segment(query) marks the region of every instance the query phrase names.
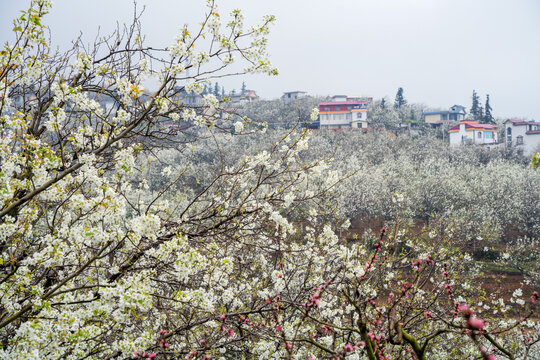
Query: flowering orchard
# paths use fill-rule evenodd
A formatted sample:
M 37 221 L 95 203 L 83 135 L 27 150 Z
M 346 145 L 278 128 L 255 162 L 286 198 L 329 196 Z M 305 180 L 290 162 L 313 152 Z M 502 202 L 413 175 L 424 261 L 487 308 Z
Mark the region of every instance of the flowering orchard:
M 350 174 L 340 176 L 329 159 L 309 159 L 308 132 L 292 131 L 276 138 L 275 144 L 228 159 L 221 151 L 223 141 L 258 129 L 251 123 L 217 115 L 222 104 L 212 95 L 205 96 L 205 106 L 186 106 L 180 94 L 201 91 L 208 80 L 238 73 L 231 66 L 240 63 L 246 73 L 278 73 L 266 57 L 267 36 L 273 17 L 265 17 L 261 25 L 246 27 L 240 10 L 223 17 L 214 2 L 209 0 L 199 29 L 182 28 L 169 47 L 161 49 L 145 45 L 137 15 L 133 24 L 85 49 L 78 41 L 66 54 L 53 51 L 45 35 L 44 16 L 51 8 L 48 0 L 37 0 L 14 22 L 13 40 L 0 51 L 0 359 L 322 359 L 533 358 L 538 355 L 537 292 L 528 293 L 517 287 L 510 305 L 493 294 L 484 294 L 474 282 L 476 265 L 453 245 L 451 231 L 432 229 L 413 235 L 399 218 L 375 235 L 361 235 L 349 244 L 335 235 L 349 224 L 334 213 L 337 190 Z M 143 81 L 155 80 L 158 90 L 151 94 L 143 92 Z M 182 157 L 182 161 L 170 163 L 171 154 Z M 400 207 L 404 200 L 397 195 L 394 201 Z M 204 161 L 194 153 L 211 156 Z

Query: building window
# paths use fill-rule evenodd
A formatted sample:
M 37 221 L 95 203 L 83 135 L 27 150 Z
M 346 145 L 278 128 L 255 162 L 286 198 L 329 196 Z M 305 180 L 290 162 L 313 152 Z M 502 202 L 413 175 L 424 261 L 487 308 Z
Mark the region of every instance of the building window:
M 477 135 L 478 139 L 480 139 L 482 138 L 482 132 L 478 132 L 478 137 Z
M 362 117 L 362 113 L 360 112 L 361 113 L 357 113 L 357 118 L 361 119 Z
M 340 111 L 340 106 L 336 106 L 336 111 Z
M 352 107 L 351 106 L 347 106 L 347 110 L 349 110 L 350 111 Z
M 523 143 L 523 136 L 519 135 L 521 136 L 517 136 L 516 139 L 516 144 L 518 145 L 522 145 Z
M 328 106 L 324 106 L 324 111 L 329 111 L 329 107 Z
M 487 139 L 493 139 L 493 133 L 491 132 L 485 132 L 484 134 L 484 138 Z

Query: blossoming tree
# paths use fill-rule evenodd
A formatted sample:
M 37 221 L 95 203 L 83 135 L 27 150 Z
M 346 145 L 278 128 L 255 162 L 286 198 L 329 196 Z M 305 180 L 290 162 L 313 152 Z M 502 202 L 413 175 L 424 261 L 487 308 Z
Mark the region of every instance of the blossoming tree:
M 138 16 L 124 31 L 97 40 L 90 50 L 78 43 L 64 55 L 51 50 L 44 35 L 43 16 L 51 9 L 49 0 L 35 0 L 14 25 L 14 39 L 0 53 L 0 357 L 14 359 L 66 359 L 353 358 L 437 357 L 528 357 L 538 344 L 537 324 L 532 320 L 537 293 L 525 305 L 523 292 L 514 294 L 523 307 L 513 318 L 500 320 L 489 315 L 509 308 L 499 299 L 476 300 L 474 286 L 458 277 L 470 273 L 469 258 L 459 256 L 449 240 L 451 233 L 432 230 L 419 237 L 398 223 L 374 237 L 361 237 L 351 245 L 335 236 L 339 226 L 348 227 L 333 212 L 332 197 L 325 196 L 342 181 L 326 160 L 309 160 L 305 155 L 309 133 L 294 130 L 283 134 L 267 149 L 229 159 L 220 155 L 220 146 L 215 146 L 213 166 L 198 177 L 196 147 L 261 129 L 249 122 L 222 115 L 219 100 L 207 94 L 202 105 L 190 105 L 184 98 L 191 93 L 200 93 L 208 80 L 237 73 L 231 66 L 240 61 L 246 73 L 277 74 L 266 56 L 266 36 L 273 17 L 265 17 L 261 25 L 245 28 L 241 11 L 234 10 L 224 25 L 215 3 L 209 0 L 200 29 L 184 28 L 168 48 L 157 49 L 144 44 Z M 159 84 L 153 94 L 145 92 L 142 85 L 150 78 Z M 169 162 L 165 155 L 172 150 L 183 157 L 182 162 Z

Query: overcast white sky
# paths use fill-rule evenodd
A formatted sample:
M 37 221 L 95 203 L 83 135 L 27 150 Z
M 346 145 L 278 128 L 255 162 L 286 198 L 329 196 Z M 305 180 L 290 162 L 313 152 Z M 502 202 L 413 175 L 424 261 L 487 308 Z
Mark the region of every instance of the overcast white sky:
M 242 80 L 264 98 L 277 98 L 285 91 L 302 90 L 314 95 L 340 94 L 386 96 L 393 100 L 398 87 L 403 87 L 405 96 L 411 102 L 423 103 L 432 107 L 447 108 L 454 104 L 461 104 L 470 109 L 472 89 L 476 89 L 483 100 L 488 92 L 495 116 L 504 117 L 516 116 L 540 119 L 540 0 L 532 0 L 321 0 L 223 0 L 218 2 L 222 13 L 238 7 L 244 10 L 247 23 L 255 23 L 265 14 L 274 14 L 278 18 L 270 37 L 271 60 L 281 70 L 278 77 L 251 76 L 226 82 L 224 87 L 240 89 Z M 54 0 L 54 8 L 46 21 L 51 27 L 55 44 L 69 43 L 81 30 L 85 34 L 95 34 L 98 24 L 106 31 L 113 30 L 116 21 L 129 22 L 133 8 L 132 0 Z M 139 0 L 139 5 L 147 5 L 142 25 L 150 43 L 169 44 L 183 24 L 200 22 L 204 13 L 203 0 Z M 28 1 L 16 0 L 0 0 L 0 39 L 2 43 L 11 38 L 11 20 Z

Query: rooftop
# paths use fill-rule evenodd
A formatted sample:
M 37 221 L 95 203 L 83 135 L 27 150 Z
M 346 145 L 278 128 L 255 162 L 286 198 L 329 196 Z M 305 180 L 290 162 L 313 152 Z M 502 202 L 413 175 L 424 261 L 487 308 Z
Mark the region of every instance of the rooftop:
M 424 112 L 424 115 L 428 115 L 445 114 L 455 114 L 459 113 L 466 108 L 460 105 L 454 105 L 449 110 L 430 112 Z
M 474 122 L 470 120 L 465 120 L 467 121 L 461 121 L 460 124 L 455 126 L 448 130 L 450 131 L 455 130 L 459 130 L 461 124 L 465 124 L 465 130 L 473 130 L 477 129 L 488 130 L 497 130 L 497 126 L 496 125 L 488 124 L 481 124 Z
M 540 122 L 530 121 L 526 121 L 515 119 L 509 119 L 505 121 L 505 123 L 510 122 L 514 125 L 516 126 L 525 125 L 540 125 Z
M 364 104 L 368 101 L 338 101 L 334 102 L 323 102 L 319 103 L 319 106 L 339 105 L 357 105 Z

